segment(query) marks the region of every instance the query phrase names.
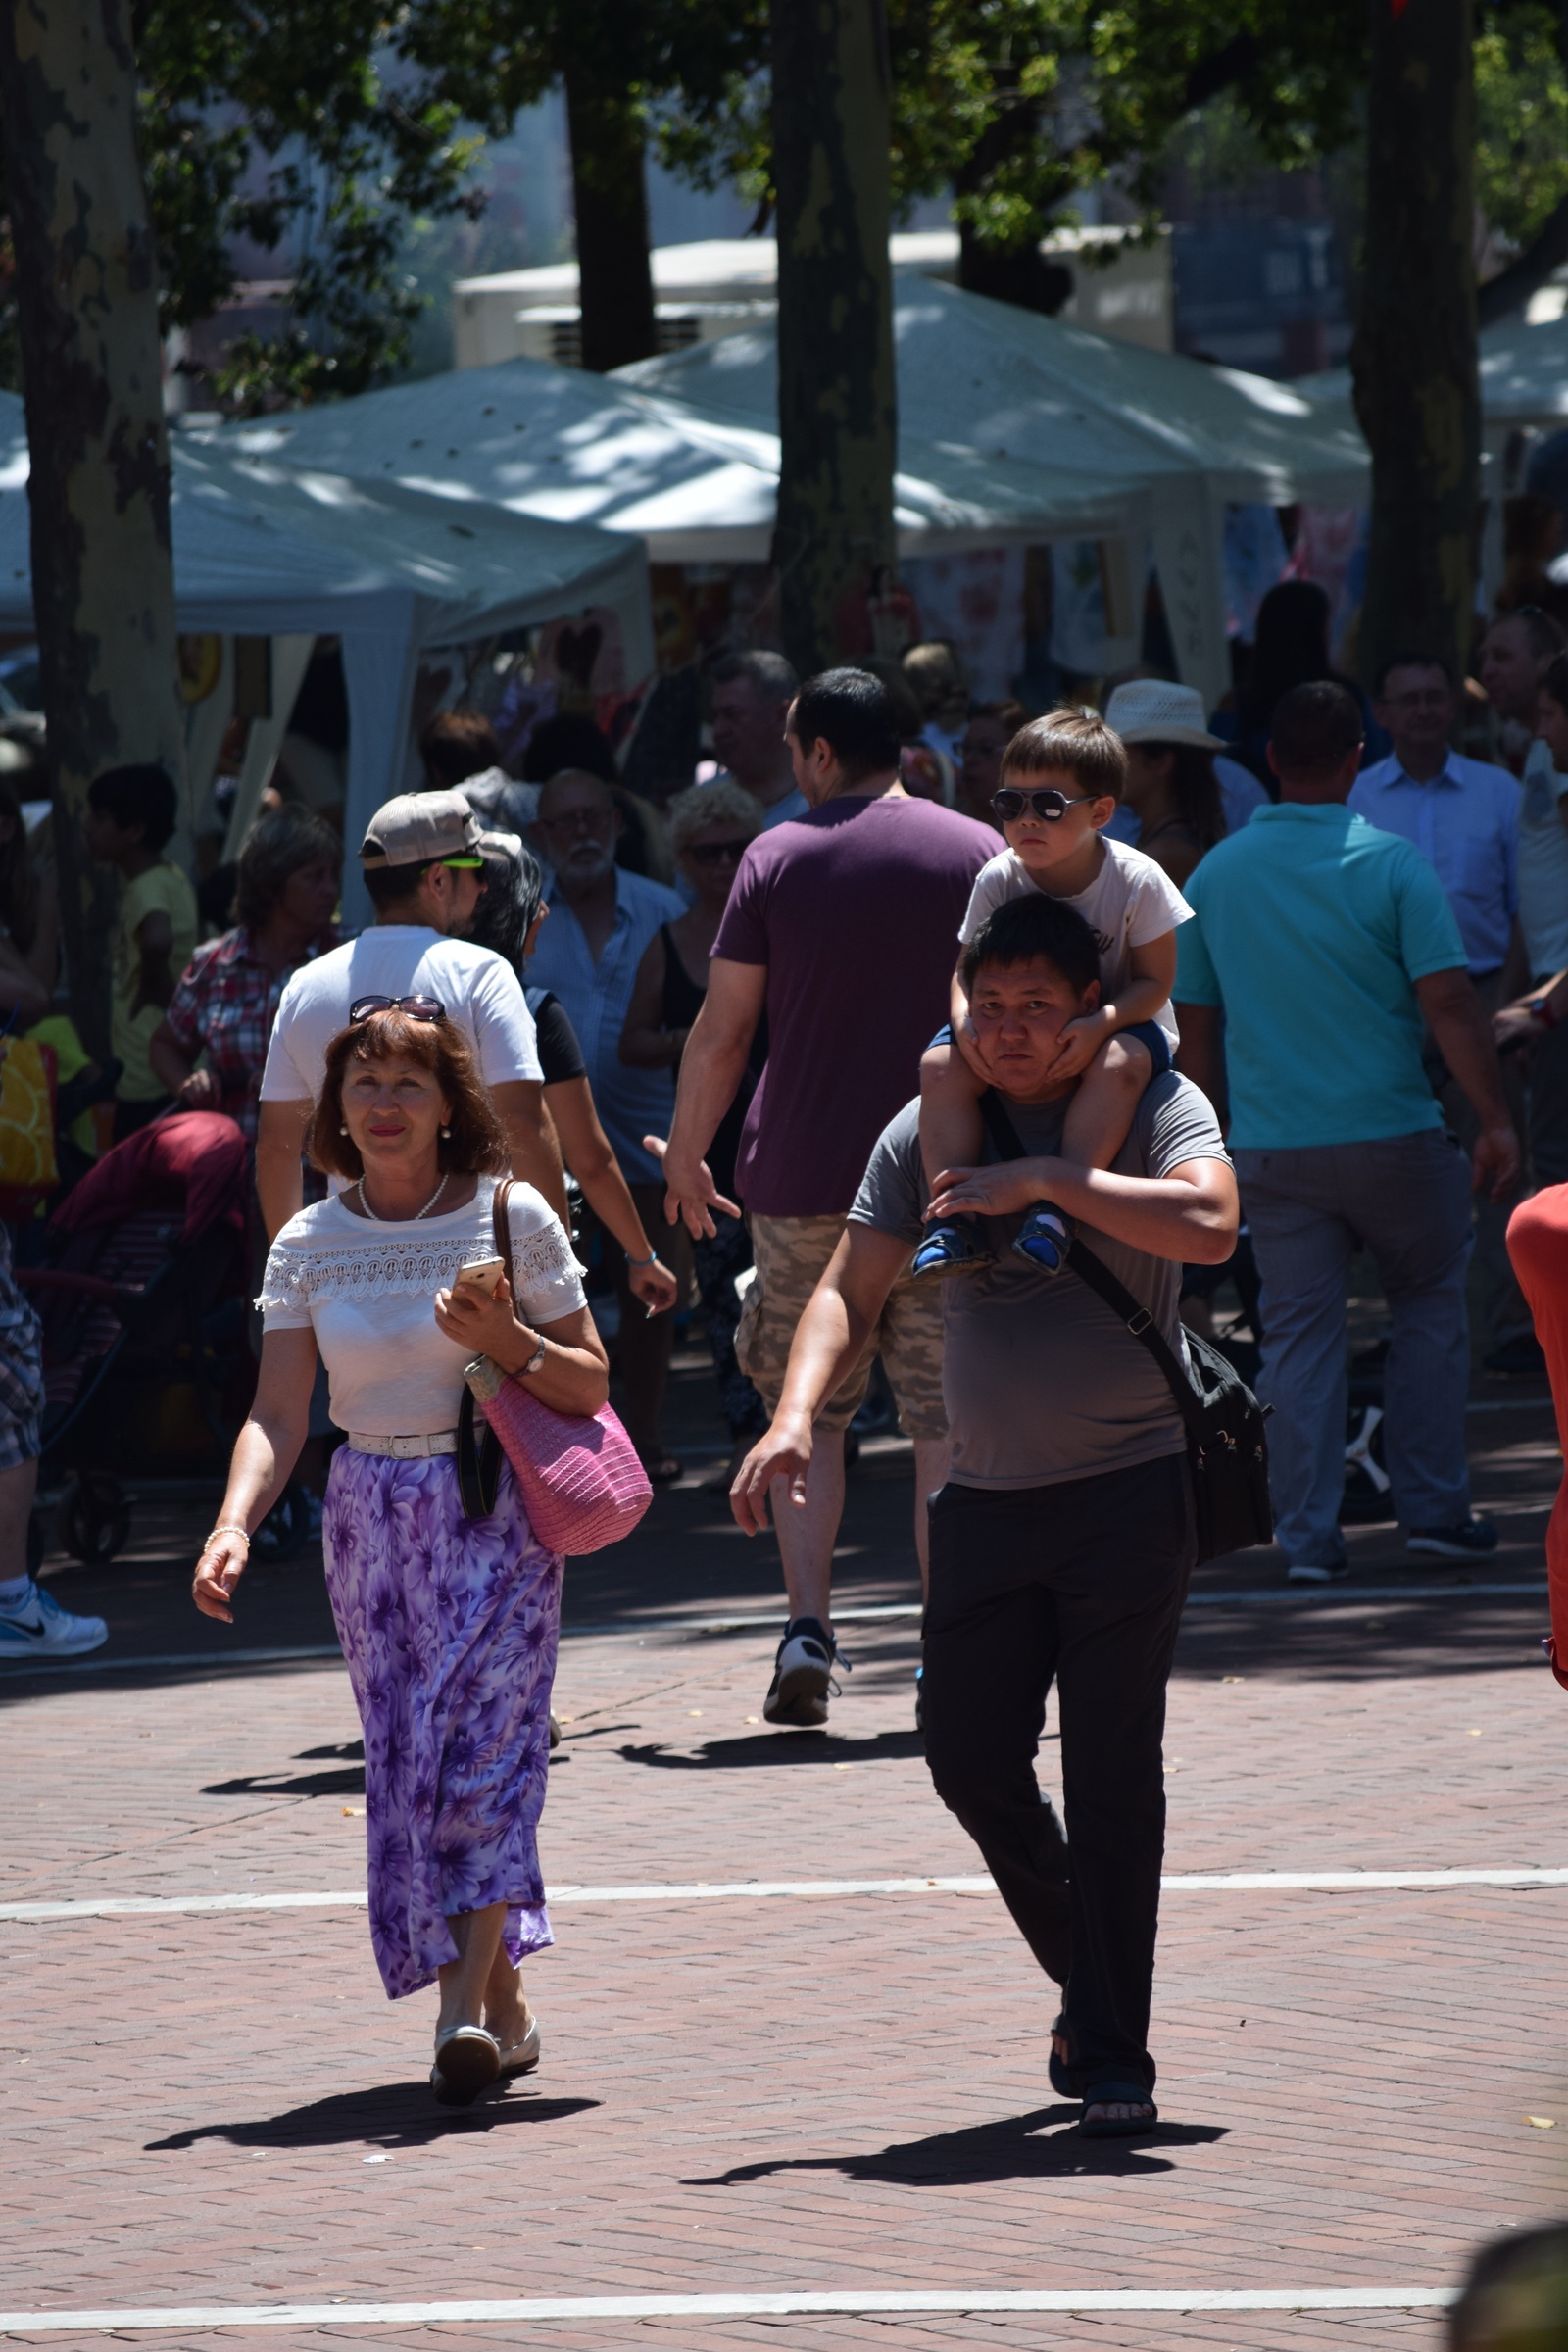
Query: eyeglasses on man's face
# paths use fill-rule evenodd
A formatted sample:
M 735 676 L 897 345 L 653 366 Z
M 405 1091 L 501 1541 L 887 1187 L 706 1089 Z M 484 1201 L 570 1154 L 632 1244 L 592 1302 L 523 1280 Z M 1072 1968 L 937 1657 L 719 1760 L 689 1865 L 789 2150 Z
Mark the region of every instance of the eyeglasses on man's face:
M 716 865 L 724 862 L 738 864 L 750 845 L 749 840 L 737 838 L 713 842 L 689 844 L 683 854 L 700 865 Z

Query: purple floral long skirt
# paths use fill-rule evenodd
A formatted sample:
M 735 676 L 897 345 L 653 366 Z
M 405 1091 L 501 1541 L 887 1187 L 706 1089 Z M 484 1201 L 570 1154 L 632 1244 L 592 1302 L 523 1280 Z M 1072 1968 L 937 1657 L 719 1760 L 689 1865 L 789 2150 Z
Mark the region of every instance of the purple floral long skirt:
M 403 1460 L 361 1454 L 344 1446 L 334 1455 L 323 1507 L 322 1534 L 328 1591 L 365 1734 L 369 1922 L 374 1952 L 389 1997 L 399 1998 L 428 1984 L 458 1955 L 446 1919 L 505 1901 L 505 1946 L 514 1961 L 552 1942 L 534 1836 L 547 1787 L 550 1698 L 558 1647 L 563 1560 L 537 1544 L 509 1466 L 502 1462 L 495 1513 L 473 1522 L 463 1518 L 454 1457 Z

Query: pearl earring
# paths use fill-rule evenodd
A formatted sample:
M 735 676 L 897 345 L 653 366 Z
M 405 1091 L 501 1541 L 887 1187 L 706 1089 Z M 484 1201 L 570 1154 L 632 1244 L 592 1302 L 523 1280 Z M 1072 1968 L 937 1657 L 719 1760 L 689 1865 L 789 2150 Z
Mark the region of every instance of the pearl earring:
M 449 1140 L 451 1135 L 451 1128 L 443 1126 L 440 1131 L 441 1138 L 444 1140 Z
M 347 1136 L 349 1132 L 346 1123 L 340 1125 L 340 1135 Z

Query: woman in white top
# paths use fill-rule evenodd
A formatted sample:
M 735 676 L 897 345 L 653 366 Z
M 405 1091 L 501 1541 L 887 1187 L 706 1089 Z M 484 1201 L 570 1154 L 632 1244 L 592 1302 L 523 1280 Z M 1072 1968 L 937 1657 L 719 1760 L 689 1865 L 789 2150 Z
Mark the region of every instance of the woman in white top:
M 547 1780 L 549 1698 L 556 1661 L 563 1561 L 536 1543 L 506 1461 L 490 1517 L 465 1518 L 455 1459 L 465 1362 L 483 1352 L 562 1413 L 591 1415 L 607 1400 L 608 1366 L 564 1231 L 539 1194 L 519 1183 L 510 1195 L 511 1263 L 491 1298 L 459 1270 L 495 1256 L 492 1203 L 507 1143 L 466 1043 L 430 1000 L 383 1000 L 332 1040 L 308 1140 L 313 1162 L 350 1187 L 290 1219 L 271 1246 L 261 1300 L 266 1330 L 256 1400 L 235 1448 L 223 1509 L 195 1571 L 196 1606 L 227 1622 L 253 1531 L 282 1490 L 304 1439 L 318 1349 L 329 1375 L 332 1420 L 350 1434 L 334 1457 L 321 1522 L 328 1591 L 365 1731 L 371 1943 L 390 1998 L 440 1981 L 433 2089 L 446 2104 L 466 2104 L 488 2082 L 537 2065 L 540 2039 L 517 1972 L 521 1955 L 552 1942 L 534 1838 Z

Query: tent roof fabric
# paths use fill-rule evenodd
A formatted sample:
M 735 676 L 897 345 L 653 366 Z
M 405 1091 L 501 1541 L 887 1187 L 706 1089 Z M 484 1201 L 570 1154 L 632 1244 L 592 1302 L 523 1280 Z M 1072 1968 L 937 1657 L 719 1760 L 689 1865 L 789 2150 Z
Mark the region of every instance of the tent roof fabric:
M 767 560 L 780 459 L 772 414 L 710 415 L 619 381 L 521 358 L 493 367 L 463 370 L 240 426 L 208 437 L 247 452 L 564 521 L 589 522 L 640 537 L 655 561 Z M 1062 536 L 1118 526 L 1125 520 L 1128 483 L 1085 466 L 1024 466 L 967 447 L 960 433 L 938 447 L 905 434 L 895 485 L 897 518 L 904 548 L 989 543 L 1007 535 Z
M 979 464 L 1043 466 L 1128 485 L 1200 472 L 1220 499 L 1274 503 L 1355 495 L 1365 488 L 1369 458 L 1354 420 L 1322 419 L 1311 401 L 1287 384 L 1109 338 L 933 280 L 903 280 L 894 291 L 901 440 L 945 452 L 960 446 Z M 710 416 L 771 423 L 776 411 L 776 334 L 771 324 L 618 370 L 613 380 L 677 397 Z
M 1568 421 L 1568 316 L 1533 325 L 1516 316 L 1486 329 L 1480 337 L 1480 377 L 1484 422 L 1491 426 L 1539 424 L 1549 429 Z M 1295 379 L 1293 388 L 1311 401 L 1320 416 L 1352 415 L 1352 384 L 1348 367 Z
M 629 677 L 643 676 L 654 664 L 645 577 L 639 551 L 598 529 L 552 524 L 486 507 L 457 515 L 449 502 L 386 482 L 369 483 L 295 467 L 174 436 L 172 516 L 177 616 L 184 629 L 252 633 L 376 631 L 411 637 L 416 645 L 449 643 L 566 615 L 598 603 L 621 609 Z M 25 433 L 20 400 L 0 394 L 0 620 L 31 625 Z

